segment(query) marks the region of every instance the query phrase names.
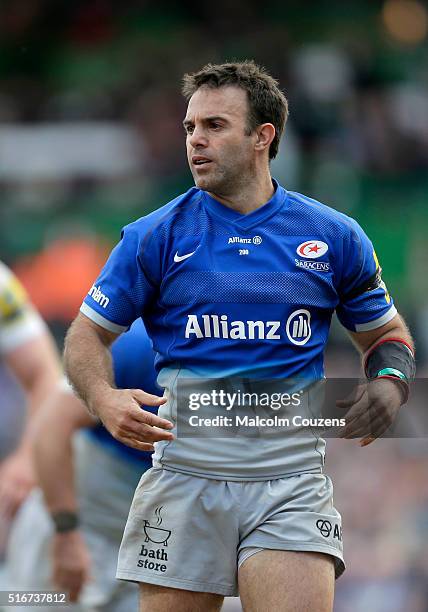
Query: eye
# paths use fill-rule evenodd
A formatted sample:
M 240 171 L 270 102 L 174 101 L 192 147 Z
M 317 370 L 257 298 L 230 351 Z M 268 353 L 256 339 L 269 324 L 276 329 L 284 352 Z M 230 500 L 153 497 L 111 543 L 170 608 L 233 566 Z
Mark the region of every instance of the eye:
M 187 135 L 191 135 L 192 134 L 194 130 L 194 126 L 192 125 L 186 125 L 184 128 L 185 132 Z

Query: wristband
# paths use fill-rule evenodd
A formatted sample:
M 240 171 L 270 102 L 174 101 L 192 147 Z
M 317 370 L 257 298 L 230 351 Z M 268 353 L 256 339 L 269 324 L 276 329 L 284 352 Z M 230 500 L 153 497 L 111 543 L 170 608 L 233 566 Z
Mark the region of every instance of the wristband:
M 388 338 L 378 342 L 369 352 L 365 360 L 364 368 L 367 378 L 371 380 L 377 377 L 382 370 L 387 369 L 397 370 L 393 373 L 389 372 L 389 375 L 394 375 L 403 380 L 410 381 L 414 379 L 416 366 L 414 357 L 410 346 L 404 341 L 398 338 Z
M 377 378 L 386 378 L 394 380 L 400 383 L 400 387 L 404 392 L 404 399 L 403 403 L 406 403 L 409 395 L 409 382 L 414 379 L 416 369 L 414 356 L 410 346 L 403 340 L 399 338 L 388 338 L 379 342 L 371 349 L 366 358 L 364 366 L 366 376 L 369 380 L 373 380 Z
M 79 518 L 77 513 L 72 511 L 58 511 L 51 514 L 51 517 L 55 527 L 55 531 L 58 533 L 65 533 L 71 531 L 75 529 L 79 526 Z
M 377 373 L 376 377 L 395 377 L 401 380 L 403 380 L 407 382 L 407 379 L 405 375 L 400 371 L 394 368 L 390 368 L 388 367 L 381 370 Z

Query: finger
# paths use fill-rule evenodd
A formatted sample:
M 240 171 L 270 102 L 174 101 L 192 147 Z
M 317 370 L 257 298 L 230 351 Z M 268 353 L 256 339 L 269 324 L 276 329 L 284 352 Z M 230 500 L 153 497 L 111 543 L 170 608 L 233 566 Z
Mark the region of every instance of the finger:
M 383 424 L 383 422 L 381 418 L 378 417 L 374 419 L 370 419 L 366 422 L 361 422 L 361 424 L 356 423 L 352 429 L 347 434 L 343 436 L 345 439 L 354 438 L 359 438 L 369 436 L 374 434 Z
M 168 441 L 172 441 L 175 437 L 172 432 L 166 431 L 157 427 L 150 426 L 145 424 L 139 428 L 139 434 L 136 439 L 140 439 L 143 442 L 147 442 L 151 443 L 161 441 L 163 440 Z
M 5 492 L 3 484 L 1 484 L 0 487 L 0 515 L 5 515 L 5 511 L 7 496 Z
M 354 419 L 351 423 L 346 425 L 344 429 L 342 437 L 347 438 L 359 437 L 363 435 L 367 435 L 371 433 L 374 429 L 374 427 L 378 425 L 382 417 L 375 412 L 370 410 L 366 410 L 360 414 L 358 418 Z
M 345 420 L 347 424 L 351 424 L 354 420 L 367 411 L 369 404 L 367 393 L 364 393 L 360 398 L 350 409 L 345 415 Z
M 392 426 L 394 420 L 393 416 L 385 405 L 375 401 L 371 404 L 370 409 L 371 423 L 370 421 L 371 433 L 374 433 L 379 430 L 381 435 Z
M 360 446 L 362 447 L 367 446 L 379 438 L 381 438 L 389 426 L 382 425 L 382 426 L 377 427 L 369 436 L 365 436 L 361 441 L 360 439 Z
M 136 421 L 128 421 L 120 424 L 115 436 L 119 440 L 119 436 L 123 436 L 136 439 L 142 442 L 151 443 L 163 440 L 170 441 L 174 439 L 175 437 L 173 433 L 160 428 L 149 425 L 144 422 L 143 423 Z
M 15 499 L 15 492 L 8 488 L 4 488 L 0 503 L 0 514 L 5 518 L 9 520 L 14 516 L 15 510 L 17 506 L 17 503 Z
M 10 518 L 13 518 L 16 514 L 25 499 L 25 495 L 23 491 L 20 490 L 19 489 L 13 499 L 10 500 L 9 510 L 9 514 Z
M 376 439 L 380 438 L 386 433 L 390 426 L 391 425 L 385 422 L 382 422 L 376 426 L 371 433 L 371 437 L 372 437 Z
M 71 592 L 74 598 L 73 601 L 77 601 L 80 595 L 84 582 L 84 578 L 83 571 L 79 573 L 77 577 L 76 575 L 76 579 L 73 585 L 72 591 Z
M 393 420 L 387 409 L 384 405 L 374 401 L 369 406 L 364 415 L 363 414 L 359 420 L 354 420 L 350 428 L 352 431 L 352 436 L 348 437 L 356 437 L 365 436 L 379 432 L 381 436 L 391 425 Z M 345 434 L 347 433 L 348 425 L 345 429 Z
M 83 576 L 81 571 L 59 570 L 57 575 L 55 579 L 55 583 L 59 588 L 64 590 L 68 592 L 70 601 L 76 602 L 80 593 L 81 589 L 83 585 Z
M 72 584 L 69 588 L 69 600 L 74 603 L 78 601 L 78 598 L 80 594 L 82 586 L 81 580 L 79 584 L 78 582 Z
M 367 413 L 368 404 L 368 400 L 365 394 L 361 400 L 356 404 L 346 413 L 345 418 L 346 425 L 338 430 L 338 436 L 343 437 L 348 430 L 352 427 L 357 420 Z
M 136 421 L 155 427 L 155 426 L 164 429 L 171 429 L 175 426 L 172 422 L 166 419 L 162 418 L 157 415 L 147 411 L 139 409 L 138 412 L 132 412 L 132 418 Z
M 370 435 L 361 440 L 359 444 L 361 446 L 359 447 L 364 447 L 372 443 L 376 440 L 376 438 Z
M 162 405 L 166 403 L 167 399 L 166 397 L 158 396 L 148 393 L 140 389 L 131 389 L 130 391 L 135 399 L 142 405 L 154 406 L 158 406 Z
M 19 479 L 6 478 L 0 488 L 0 514 L 12 518 L 16 513 L 20 506 L 26 498 L 30 491 L 31 487 L 27 481 L 23 481 Z
M 130 437 L 122 437 L 118 440 L 126 445 L 137 450 L 144 451 L 152 452 L 155 450 L 153 444 L 148 442 L 141 442 L 140 440 Z

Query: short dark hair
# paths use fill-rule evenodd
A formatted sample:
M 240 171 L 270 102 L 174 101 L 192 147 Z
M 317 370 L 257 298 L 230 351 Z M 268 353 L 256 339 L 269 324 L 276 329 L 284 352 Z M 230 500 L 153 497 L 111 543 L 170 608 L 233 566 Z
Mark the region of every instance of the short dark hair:
M 248 124 L 249 133 L 252 133 L 257 126 L 267 122 L 273 124 L 275 128 L 275 136 L 269 148 L 269 159 L 273 159 L 277 155 L 280 141 L 288 115 L 288 103 L 285 96 L 278 86 L 278 82 L 263 68 L 250 59 L 242 62 L 231 62 L 220 64 L 208 64 L 195 73 L 184 74 L 182 92 L 187 101 L 202 86 L 213 88 L 218 88 L 226 86 L 237 86 L 246 91 L 249 105 Z

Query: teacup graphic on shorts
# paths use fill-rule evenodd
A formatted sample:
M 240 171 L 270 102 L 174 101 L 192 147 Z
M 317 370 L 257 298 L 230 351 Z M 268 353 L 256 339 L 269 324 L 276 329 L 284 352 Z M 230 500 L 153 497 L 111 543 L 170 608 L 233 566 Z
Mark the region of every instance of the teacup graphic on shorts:
M 144 526 L 143 526 L 145 537 L 145 543 L 150 541 L 154 543 L 161 544 L 166 547 L 167 546 L 167 542 L 171 534 L 171 531 L 163 528 L 152 526 L 148 520 L 144 518 Z M 157 518 L 156 525 L 161 525 L 162 521 L 161 512 L 163 506 L 156 508 L 155 513 Z

